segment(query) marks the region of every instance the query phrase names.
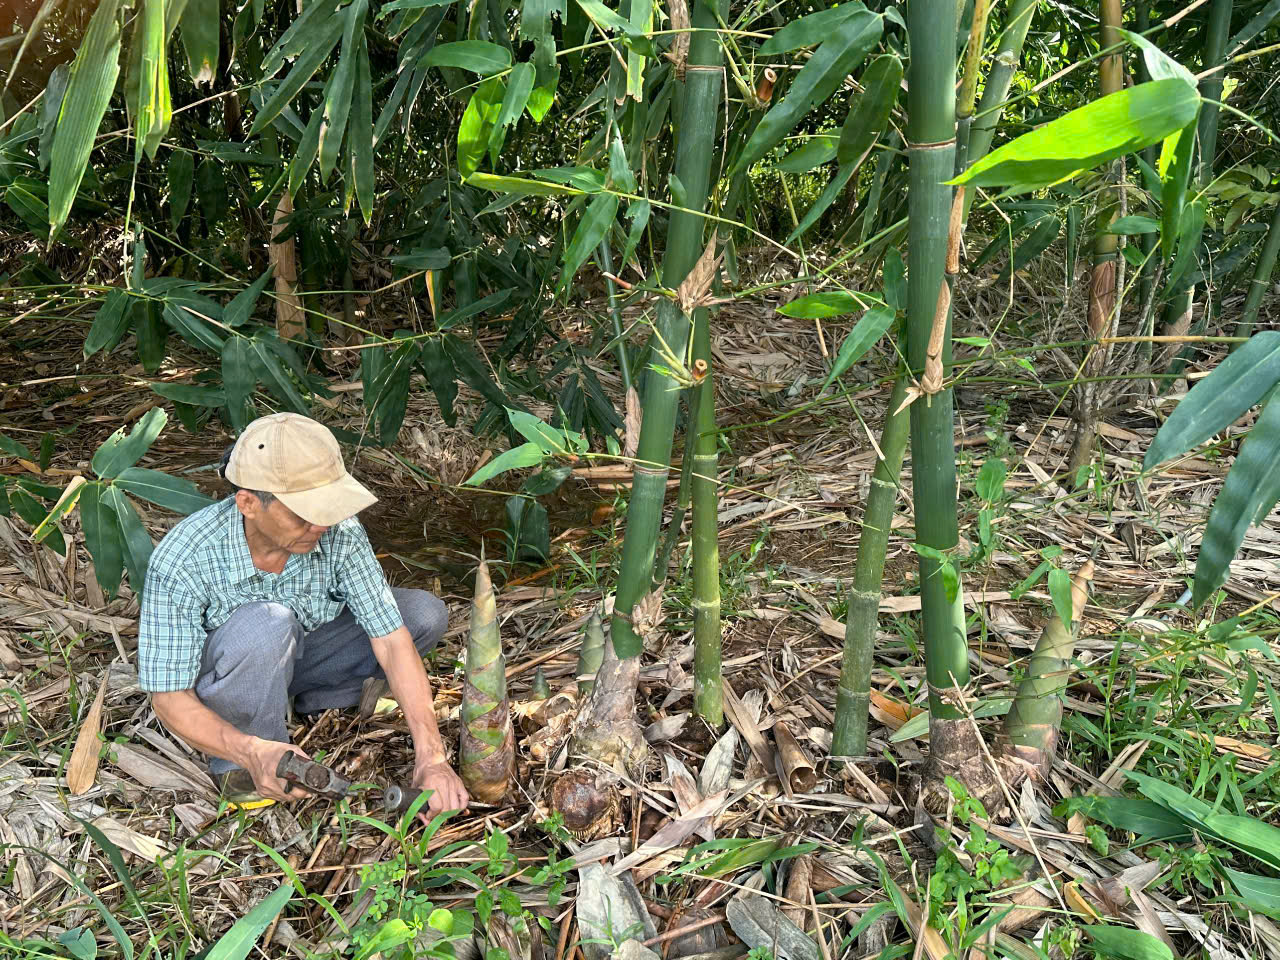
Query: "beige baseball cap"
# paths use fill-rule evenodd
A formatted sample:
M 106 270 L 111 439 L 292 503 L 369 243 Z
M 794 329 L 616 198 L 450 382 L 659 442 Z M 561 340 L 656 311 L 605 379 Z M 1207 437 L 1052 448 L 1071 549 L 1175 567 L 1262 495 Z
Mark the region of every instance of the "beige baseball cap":
M 307 417 L 294 413 L 279 413 L 259 418 L 249 424 L 234 446 L 225 471 L 226 478 L 240 488 L 271 493 L 302 519 L 319 526 L 334 526 L 376 502 L 376 498 L 347 472 L 338 443 L 327 427 Z

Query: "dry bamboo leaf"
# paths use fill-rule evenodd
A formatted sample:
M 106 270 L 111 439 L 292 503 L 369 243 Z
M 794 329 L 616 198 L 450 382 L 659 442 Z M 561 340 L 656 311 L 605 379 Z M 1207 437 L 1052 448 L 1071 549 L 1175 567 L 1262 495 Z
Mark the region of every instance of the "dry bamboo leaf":
M 662 718 L 652 723 L 645 728 L 644 735 L 646 742 L 655 743 L 670 740 L 677 736 L 684 728 L 691 714 L 687 711 Z
M 101 729 L 101 717 L 109 673 L 105 670 L 99 683 L 97 694 L 83 722 L 67 766 L 67 790 L 73 795 L 81 795 L 93 787 L 98 769 L 100 753 L 99 736 Z
M 922 945 L 931 960 L 953 960 L 953 956 L 939 932 L 924 922 L 920 908 L 914 901 L 907 897 L 899 885 L 890 876 L 885 880 L 894 887 L 899 901 L 905 906 L 908 922 L 913 935 Z
M 680 285 L 677 291 L 677 299 L 682 311 L 688 314 L 699 307 L 708 305 L 711 301 L 709 295 L 723 254 L 715 256 L 718 234 L 713 230 L 706 248 Z
M 686 813 L 675 819 L 669 821 L 656 831 L 651 838 L 612 866 L 610 873 L 616 875 L 657 856 L 678 845 L 695 832 L 704 818 L 717 816 L 726 806 L 727 790 L 722 790 L 713 796 L 709 796 Z M 645 878 L 638 876 L 638 881 Z
M 208 796 L 214 796 L 212 781 L 205 778 L 198 779 L 192 777 L 171 762 L 146 748 L 135 744 L 117 744 L 112 747 L 113 763 L 130 778 L 150 789 L 186 791 Z
M 815 941 L 760 894 L 750 893 L 737 895 L 726 906 L 726 917 L 735 935 L 750 947 L 770 950 L 778 960 L 823 960 Z
M 653 921 L 630 874 L 612 875 L 602 864 L 592 863 L 578 868 L 578 894 L 576 913 L 581 935 L 581 949 L 588 960 L 606 960 L 612 953 L 610 945 L 616 937 L 633 935 L 637 931 L 646 939 L 657 935 Z
M 755 700 L 756 706 L 753 712 L 749 712 L 744 701 L 754 695 L 762 698 L 763 691 L 753 691 L 740 699 L 727 681 L 722 684 L 725 713 L 729 720 L 742 736 L 768 775 L 772 775 L 775 768 L 774 753 L 766 739 L 760 732 L 756 718 L 759 714 L 759 699 Z
M 160 840 L 144 835 L 107 815 L 96 817 L 92 822 L 108 839 L 122 850 L 135 855 L 149 863 L 168 854 L 170 848 Z
M 731 727 L 708 752 L 698 779 L 698 789 L 704 797 L 721 792 L 727 788 L 731 776 L 738 736 L 737 730 Z
M 893 730 L 897 730 L 911 718 L 924 712 L 924 710 L 907 704 L 873 689 L 870 693 L 870 712 L 879 721 Z
M 782 909 L 783 913 L 804 932 L 809 912 L 806 906 L 813 891 L 812 878 L 812 860 L 807 855 L 793 858 L 788 868 L 785 898 L 790 904 Z
M 644 595 L 634 604 L 630 619 L 634 630 L 643 641 L 660 626 L 662 619 L 662 603 L 663 587 L 659 586 L 654 590 Z

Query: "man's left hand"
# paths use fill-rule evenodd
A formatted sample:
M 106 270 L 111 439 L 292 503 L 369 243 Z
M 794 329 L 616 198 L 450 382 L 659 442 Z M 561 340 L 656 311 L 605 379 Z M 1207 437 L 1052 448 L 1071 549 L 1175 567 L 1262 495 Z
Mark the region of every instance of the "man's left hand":
M 413 779 L 413 785 L 416 789 L 433 791 L 427 804 L 418 814 L 425 824 L 432 817 L 444 811 L 463 811 L 468 807 L 469 795 L 461 779 L 448 762 L 421 763 L 416 767 Z

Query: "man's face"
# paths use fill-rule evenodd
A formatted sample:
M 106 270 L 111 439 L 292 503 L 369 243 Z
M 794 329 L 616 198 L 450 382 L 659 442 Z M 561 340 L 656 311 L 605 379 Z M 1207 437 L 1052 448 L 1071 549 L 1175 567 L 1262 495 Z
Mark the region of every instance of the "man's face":
M 278 500 L 273 500 L 265 507 L 255 495 L 246 491 L 239 491 L 236 496 L 237 505 L 245 519 L 247 525 L 251 524 L 257 534 L 276 549 L 281 549 L 292 554 L 305 554 L 314 549 L 320 538 L 330 527 L 312 524 L 302 519 Z

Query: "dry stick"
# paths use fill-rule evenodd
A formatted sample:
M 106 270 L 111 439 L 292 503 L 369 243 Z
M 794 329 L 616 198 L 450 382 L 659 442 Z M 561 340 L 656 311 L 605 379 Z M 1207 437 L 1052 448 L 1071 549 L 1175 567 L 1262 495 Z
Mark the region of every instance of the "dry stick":
M 569 908 L 561 925 L 556 950 L 554 956 L 555 960 L 563 960 L 566 947 L 569 941 L 570 932 L 574 927 L 574 917 L 576 909 L 576 900 Z
M 725 921 L 725 913 L 716 913 L 702 920 L 674 929 L 665 932 L 642 942 L 642 946 L 649 947 L 665 942 Z

